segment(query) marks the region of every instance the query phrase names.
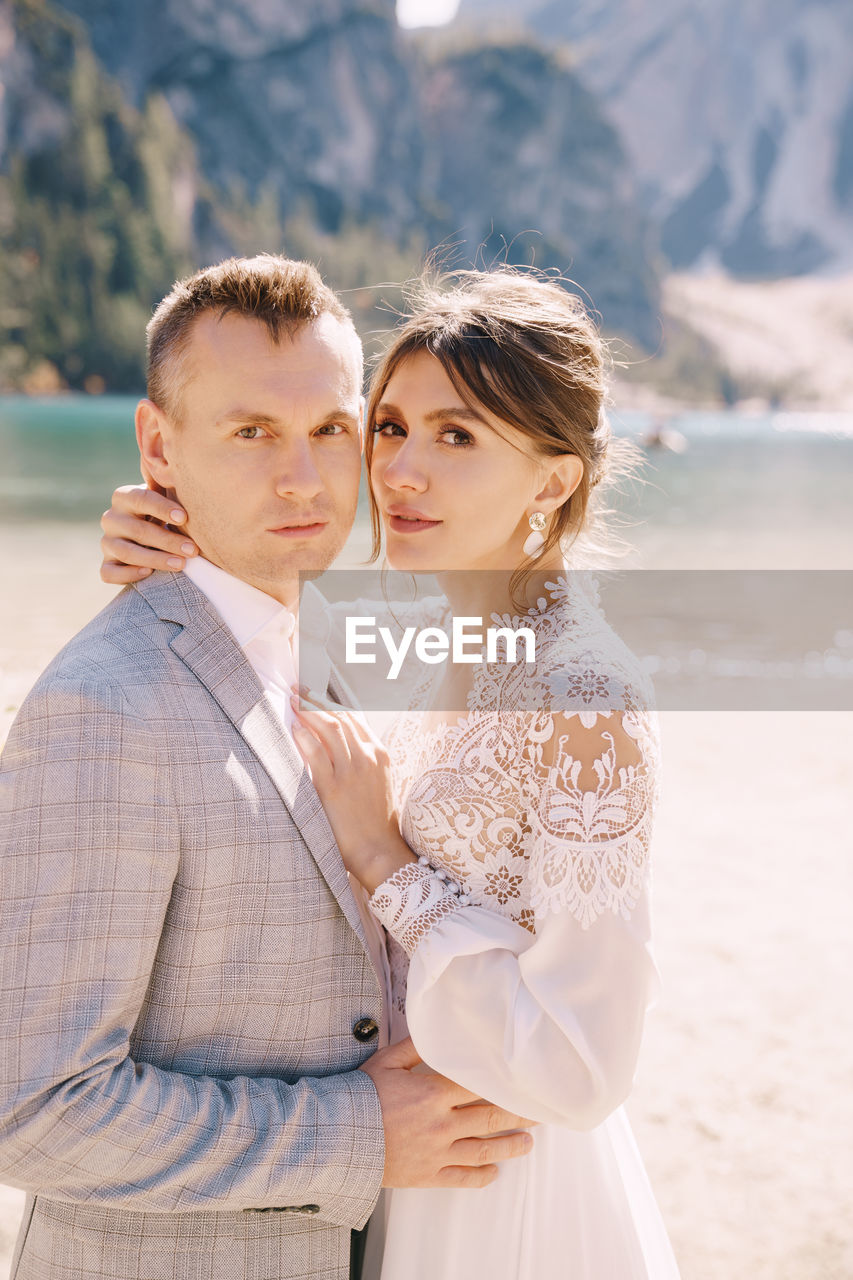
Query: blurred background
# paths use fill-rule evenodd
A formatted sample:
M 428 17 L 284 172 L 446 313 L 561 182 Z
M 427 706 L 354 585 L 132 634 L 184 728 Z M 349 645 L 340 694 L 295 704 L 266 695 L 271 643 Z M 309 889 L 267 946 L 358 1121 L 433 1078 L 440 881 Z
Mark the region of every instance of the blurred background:
M 441 244 L 458 260 L 534 262 L 571 276 L 601 314 L 605 331 L 625 339 L 633 401 L 646 387 L 688 403 L 853 409 L 849 344 L 853 322 L 853 12 L 848 0 L 656 0 L 400 0 L 399 21 L 392 0 L 248 0 L 136 3 L 127 0 L 1 0 L 0 5 L 0 298 L 0 385 L 5 391 L 138 390 L 142 374 L 140 330 L 174 276 L 228 254 L 278 247 L 319 260 L 331 284 L 347 291 L 365 334 L 388 327 L 398 293 L 371 287 L 399 281 L 417 269 L 424 252 Z
M 144 323 L 175 277 L 228 254 L 272 250 L 313 259 L 352 309 L 369 352 L 379 350 L 402 302 L 402 284 L 435 248 L 449 264 L 531 263 L 561 272 L 597 311 L 616 358 L 611 411 L 614 427 L 646 448 L 646 481 L 618 499 L 635 568 L 853 569 L 853 4 L 845 0 L 399 0 L 129 0 L 0 0 L 0 740 L 39 670 L 114 591 L 98 583 L 97 519 L 114 485 L 138 476 L 131 414 L 144 382 Z M 686 1280 L 850 1280 L 852 1273 L 853 1034 L 847 989 L 851 967 L 853 715 L 817 712 L 665 714 L 664 786 L 656 843 L 658 956 L 665 990 L 650 1020 L 631 1116 Z M 10 1189 L 0 1207 L 0 1257 L 8 1258 L 21 1199 Z M 363 511 L 345 557 L 355 564 L 367 545 Z

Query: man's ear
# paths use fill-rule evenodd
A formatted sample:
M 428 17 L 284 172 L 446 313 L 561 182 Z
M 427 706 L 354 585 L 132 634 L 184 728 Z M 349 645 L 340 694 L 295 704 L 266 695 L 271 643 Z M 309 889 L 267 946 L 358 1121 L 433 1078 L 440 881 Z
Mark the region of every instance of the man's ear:
M 360 397 L 359 418 L 359 429 L 360 449 L 363 456 L 364 454 L 366 430 L 366 399 L 363 395 Z
M 142 473 L 150 487 L 166 492 L 174 490 L 176 479 L 171 462 L 171 446 L 172 431 L 162 411 L 150 399 L 142 399 L 137 406 L 135 416 L 136 437 L 140 453 Z
M 545 480 L 532 501 L 547 514 L 563 505 L 580 484 L 583 477 L 583 463 L 576 454 L 565 454 L 545 460 Z

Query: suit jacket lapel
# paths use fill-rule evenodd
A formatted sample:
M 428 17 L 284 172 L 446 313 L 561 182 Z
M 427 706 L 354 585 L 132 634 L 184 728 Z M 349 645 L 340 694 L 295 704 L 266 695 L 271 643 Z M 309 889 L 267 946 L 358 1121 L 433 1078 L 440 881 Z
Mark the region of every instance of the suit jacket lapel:
M 256 675 L 237 642 L 207 599 L 190 580 L 182 576 L 156 573 L 133 588 L 143 596 L 161 620 L 170 621 L 180 628 L 170 641 L 170 647 L 210 692 L 264 767 L 291 814 L 295 824 L 355 933 L 369 952 L 360 915 L 340 853 L 316 791 L 291 738 L 268 703 Z

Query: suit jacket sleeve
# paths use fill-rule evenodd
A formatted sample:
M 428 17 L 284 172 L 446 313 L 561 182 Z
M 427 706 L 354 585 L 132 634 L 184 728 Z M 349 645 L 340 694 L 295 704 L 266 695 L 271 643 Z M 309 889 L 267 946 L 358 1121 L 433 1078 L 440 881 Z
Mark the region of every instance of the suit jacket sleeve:
M 340 1226 L 362 1227 L 378 1198 L 384 1161 L 381 1109 L 373 1083 L 361 1070 L 288 1082 L 272 1078 L 191 1076 L 132 1059 L 132 1032 L 144 1001 L 178 866 L 179 834 L 166 754 L 142 715 L 130 714 L 121 690 L 97 682 L 53 676 L 36 687 L 13 726 L 0 775 L 2 902 L 0 917 L 0 1175 L 6 1183 L 66 1200 L 156 1211 L 234 1210 L 316 1204 L 319 1218 Z

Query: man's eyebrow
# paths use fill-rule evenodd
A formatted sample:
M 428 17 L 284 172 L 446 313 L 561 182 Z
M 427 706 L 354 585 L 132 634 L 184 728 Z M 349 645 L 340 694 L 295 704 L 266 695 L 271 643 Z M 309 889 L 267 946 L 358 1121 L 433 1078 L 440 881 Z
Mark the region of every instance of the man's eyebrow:
M 327 425 L 343 421 L 351 425 L 358 426 L 361 420 L 359 415 L 352 412 L 348 409 L 341 408 L 332 411 L 325 417 L 319 425 Z
M 217 425 L 232 423 L 248 423 L 274 426 L 280 424 L 280 419 L 273 416 L 248 409 L 235 408 L 224 415 L 217 421 Z
M 473 409 L 462 405 L 433 410 L 424 415 L 424 421 L 428 423 L 439 422 L 449 420 L 459 420 L 471 422 L 492 428 L 485 417 Z M 405 416 L 398 407 L 388 402 L 382 402 L 377 409 L 377 415 L 384 414 L 404 418 Z
M 237 424 L 255 424 L 274 427 L 279 427 L 283 425 L 283 420 L 276 416 L 248 409 L 236 408 L 223 415 L 218 421 L 216 425 Z M 316 425 L 328 425 L 343 421 L 354 426 L 359 426 L 359 417 L 348 409 L 341 408 L 331 411 Z

